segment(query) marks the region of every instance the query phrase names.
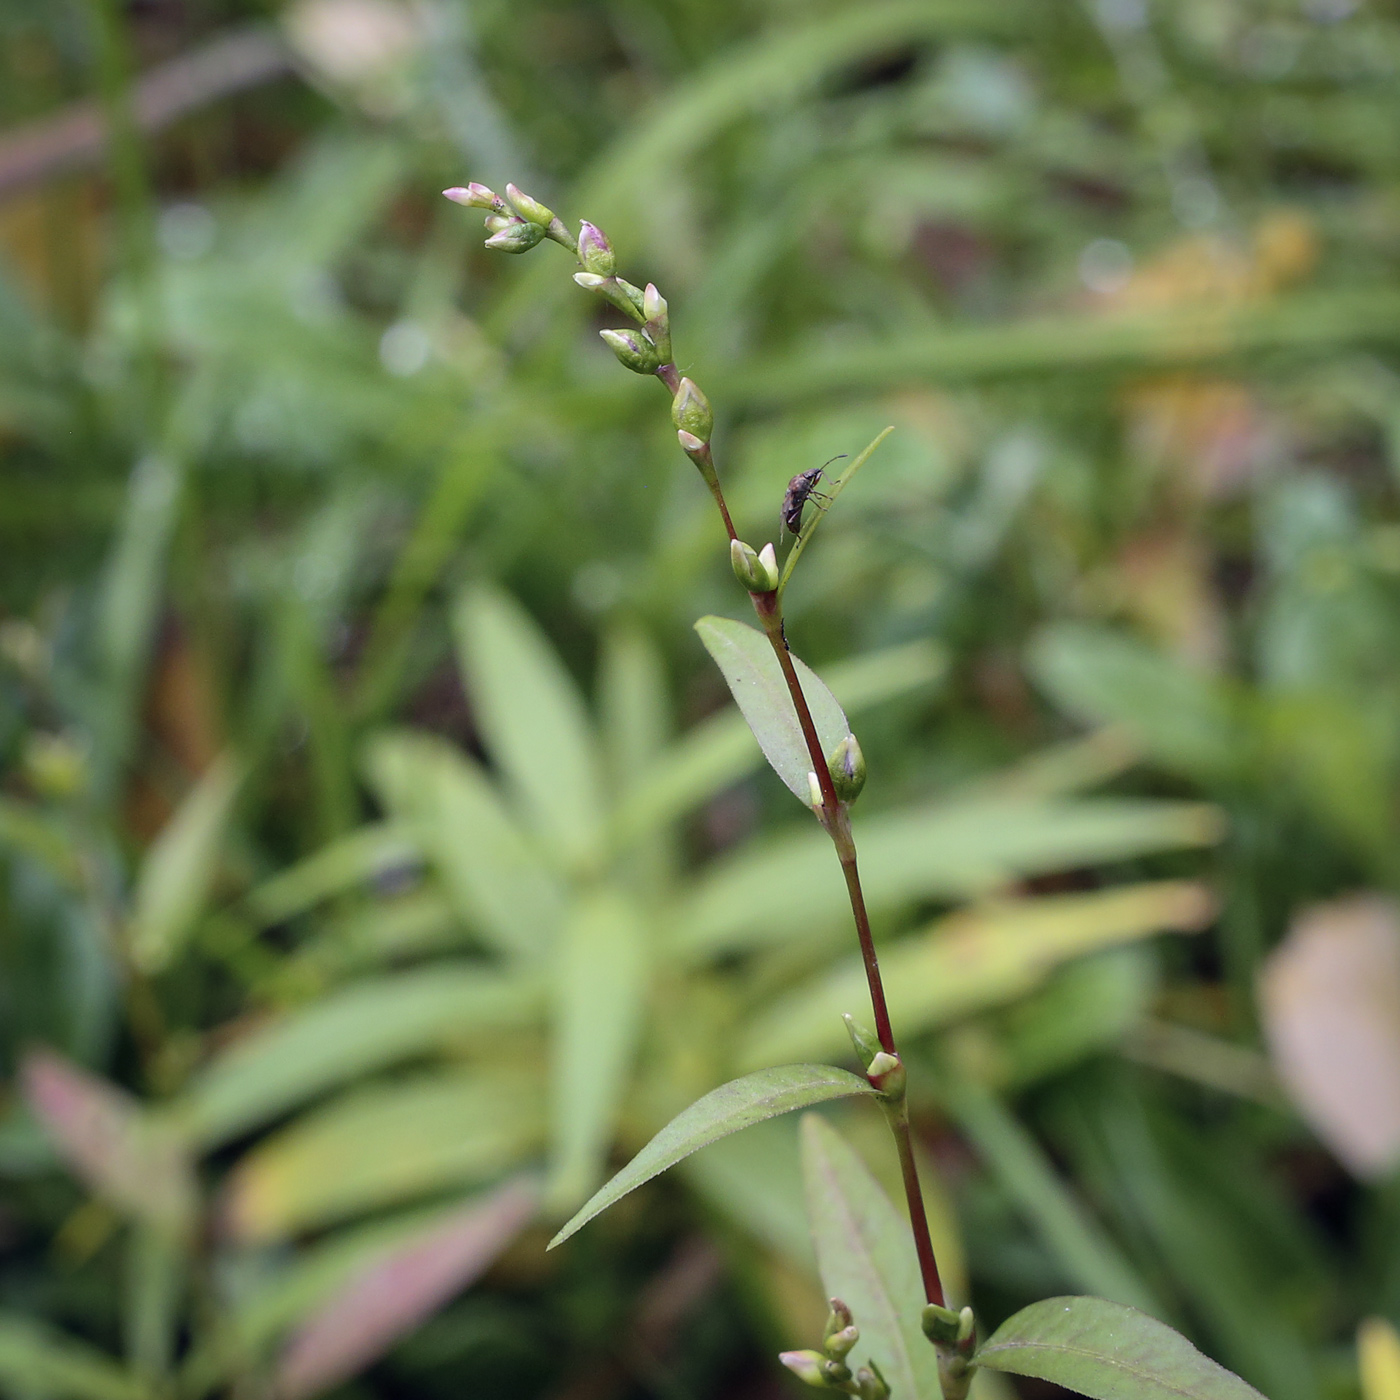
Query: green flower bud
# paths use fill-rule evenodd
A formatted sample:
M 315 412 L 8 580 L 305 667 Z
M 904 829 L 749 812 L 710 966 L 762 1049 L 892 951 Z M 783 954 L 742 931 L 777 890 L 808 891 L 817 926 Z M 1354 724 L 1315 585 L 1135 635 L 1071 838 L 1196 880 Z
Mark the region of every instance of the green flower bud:
M 859 1341 L 860 1334 L 857 1326 L 853 1324 L 832 1334 L 826 1339 L 825 1348 L 829 1357 L 838 1360 L 843 1360 Z
M 510 204 L 522 218 L 544 230 L 548 227 L 555 217 L 550 209 L 522 192 L 512 184 L 506 184 L 506 197 Z
M 923 1308 L 920 1321 L 925 1336 L 936 1345 L 952 1345 L 957 1342 L 961 1323 L 961 1314 L 937 1304 L 928 1304 Z
M 889 1400 L 890 1393 L 887 1385 L 872 1363 L 872 1367 L 862 1367 L 855 1374 L 857 1393 L 861 1400 Z
M 645 296 L 642 290 L 619 276 L 613 279 L 616 286 L 620 290 L 630 306 L 633 313 L 643 322 L 648 319 L 645 313 Z
M 544 238 L 544 230 L 536 224 L 516 219 L 502 219 L 494 217 L 487 220 L 488 227 L 494 227 L 493 235 L 485 240 L 485 247 L 511 253 L 524 253 L 536 246 Z
M 443 191 L 444 196 L 450 200 L 464 206 L 501 211 L 506 207 L 504 201 L 489 188 L 479 183 L 472 183 L 465 187 L 453 187 Z
M 636 373 L 649 375 L 655 373 L 662 363 L 656 348 L 644 334 L 628 330 L 605 330 L 599 331 L 600 335 L 612 349 L 621 363 Z
M 587 221 L 581 221 L 578 242 L 578 258 L 588 272 L 604 277 L 611 277 L 615 271 L 616 261 L 613 250 L 602 231 Z
M 827 1360 L 820 1353 L 812 1350 L 800 1350 L 780 1353 L 779 1361 L 807 1385 L 817 1388 L 830 1388 L 824 1368 Z
M 732 568 L 737 579 L 749 592 L 761 594 L 772 592 L 777 587 L 778 577 L 775 557 L 771 555 L 771 545 L 762 553 L 755 552 L 746 542 L 734 539 L 730 547 Z
M 713 428 L 713 412 L 705 395 L 691 379 L 686 377 L 681 380 L 672 402 L 672 419 L 677 428 L 685 431 L 702 442 L 709 442 Z
M 587 272 L 579 272 L 572 275 L 577 284 L 585 290 L 594 291 L 599 291 L 607 284 L 609 279 L 604 276 Z
M 671 341 L 667 303 L 660 295 L 654 284 L 648 284 L 643 295 L 643 312 L 646 330 L 658 349 L 664 363 L 670 363 L 672 359 Z
M 841 801 L 848 804 L 856 800 L 865 784 L 867 773 L 866 764 L 859 744 L 853 735 L 847 735 L 833 749 L 828 758 L 828 766 L 837 794 Z
M 862 1064 L 868 1071 L 877 1055 L 883 1052 L 875 1035 L 848 1014 L 843 1014 L 843 1019 L 857 1054 Z

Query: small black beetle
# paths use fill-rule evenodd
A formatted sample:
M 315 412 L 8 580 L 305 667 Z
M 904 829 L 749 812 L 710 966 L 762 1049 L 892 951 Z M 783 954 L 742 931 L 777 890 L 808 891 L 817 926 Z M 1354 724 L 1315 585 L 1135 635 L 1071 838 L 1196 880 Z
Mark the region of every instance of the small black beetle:
M 803 511 L 808 500 L 813 497 L 829 501 L 829 497 L 815 490 L 816 484 L 822 477 L 826 466 L 846 455 L 842 454 L 829 460 L 820 467 L 800 473 L 791 479 L 786 489 L 780 511 L 780 521 L 787 531 L 795 536 L 800 535 Z

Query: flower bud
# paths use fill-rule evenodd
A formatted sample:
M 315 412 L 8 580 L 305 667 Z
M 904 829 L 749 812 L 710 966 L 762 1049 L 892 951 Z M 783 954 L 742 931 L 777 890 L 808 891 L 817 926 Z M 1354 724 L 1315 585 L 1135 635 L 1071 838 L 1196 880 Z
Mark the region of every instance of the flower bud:
M 854 1320 L 850 1309 L 840 1298 L 829 1298 L 830 1312 L 824 1330 L 824 1339 L 828 1339 L 836 1333 L 851 1326 Z
M 668 308 L 666 301 L 662 298 L 654 284 L 648 284 L 643 295 L 643 313 L 646 330 L 656 345 L 664 363 L 670 363 L 672 358 Z
M 847 735 L 833 749 L 828 758 L 828 766 L 838 798 L 845 803 L 851 803 L 858 797 L 866 782 L 867 770 L 862 751 L 854 735 Z
M 823 813 L 825 805 L 824 798 L 816 772 L 809 770 L 807 777 L 808 783 L 809 806 L 819 815 Z
M 579 272 L 572 275 L 575 282 L 583 289 L 591 291 L 598 291 L 606 285 L 609 279 L 604 276 L 587 272 Z
M 730 551 L 732 568 L 737 579 L 750 593 L 761 594 L 771 593 L 777 587 L 778 576 L 775 562 L 764 558 L 763 554 L 756 552 L 745 542 L 736 539 L 731 541 Z
M 602 231 L 587 221 L 581 221 L 578 242 L 578 258 L 588 272 L 604 277 L 611 277 L 615 271 L 616 261 L 614 252 Z
M 709 442 L 713 428 L 713 412 L 705 395 L 689 377 L 681 378 L 680 384 L 673 398 L 672 409 L 673 422 L 678 429 L 684 430 L 703 442 Z
M 654 345 L 645 335 L 629 330 L 605 330 L 599 331 L 600 335 L 613 350 L 620 362 L 628 368 L 639 374 L 654 374 L 662 362 Z
M 645 313 L 645 295 L 641 289 L 622 278 L 616 276 L 613 280 L 617 288 L 621 291 L 632 311 L 643 322 L 648 319 Z
M 707 443 L 701 439 L 684 430 L 679 430 L 677 434 L 678 440 L 684 452 L 689 456 L 694 458 L 704 453 L 707 447 Z
M 857 1393 L 861 1400 L 889 1400 L 890 1392 L 882 1376 L 870 1367 L 861 1367 L 855 1374 Z
M 868 1072 L 876 1056 L 883 1051 L 875 1035 L 848 1014 L 843 1014 L 843 1019 L 859 1059 Z
M 504 201 L 486 186 L 474 182 L 465 187 L 453 187 L 443 191 L 444 196 L 450 200 L 464 206 L 500 211 L 505 208 Z
M 550 209 L 522 192 L 512 184 L 506 184 L 506 197 L 510 204 L 522 218 L 537 226 L 542 230 L 548 227 L 555 217 Z
M 867 1078 L 874 1087 L 888 1099 L 899 1100 L 904 1096 L 906 1081 L 906 1071 L 899 1056 L 880 1050 L 872 1059 L 867 1067 Z
M 803 1382 L 816 1388 L 830 1388 L 824 1369 L 826 1359 L 818 1352 L 811 1350 L 781 1352 L 778 1359 Z
M 936 1345 L 951 1345 L 957 1343 L 961 1324 L 961 1314 L 940 1305 L 930 1303 L 923 1308 L 921 1315 L 921 1327 L 926 1337 Z
M 516 219 L 502 220 L 494 218 L 488 220 L 488 226 L 504 222 L 504 226 L 497 228 L 485 242 L 486 248 L 512 253 L 524 253 L 536 246 L 544 238 L 544 230 L 536 224 Z
M 843 1360 L 859 1341 L 860 1334 L 857 1326 L 853 1324 L 832 1334 L 826 1339 L 825 1348 L 829 1357 L 836 1360 Z

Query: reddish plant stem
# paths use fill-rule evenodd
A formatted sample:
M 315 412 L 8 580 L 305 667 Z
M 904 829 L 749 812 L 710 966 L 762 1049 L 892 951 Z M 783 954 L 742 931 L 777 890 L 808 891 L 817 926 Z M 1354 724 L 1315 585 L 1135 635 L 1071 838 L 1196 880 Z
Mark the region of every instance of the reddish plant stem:
M 784 675 L 822 797 L 820 820 L 835 844 L 848 889 L 880 1045 L 887 1054 L 898 1055 L 857 866 L 856 851 L 846 808 L 840 803 L 812 714 L 785 639 L 778 592 L 749 594 Z M 945 1298 L 934 1253 L 914 1155 L 906 1102 L 902 1096 L 896 1104 L 885 1100 L 886 1116 L 896 1141 L 911 1227 L 927 1302 L 944 1306 Z M 731 542 L 737 538 L 707 442 L 702 451 L 691 456 L 715 499 Z M 666 364 L 656 374 L 674 396 L 679 386 L 679 375 L 674 364 Z

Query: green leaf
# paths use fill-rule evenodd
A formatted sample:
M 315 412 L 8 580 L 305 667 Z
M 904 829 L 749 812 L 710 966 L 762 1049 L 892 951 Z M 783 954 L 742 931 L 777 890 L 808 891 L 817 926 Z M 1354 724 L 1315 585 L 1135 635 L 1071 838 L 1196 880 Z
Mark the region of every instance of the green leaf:
M 595 1185 L 604 1163 L 630 1076 L 645 1009 L 651 930 L 632 899 L 606 888 L 581 896 L 564 929 L 553 970 L 554 1032 L 551 1043 L 551 1089 L 552 1167 L 549 1194 L 553 1204 L 572 1207 Z
M 182 948 L 200 914 L 217 870 L 221 840 L 241 782 L 241 770 L 226 756 L 212 764 L 152 844 L 143 861 L 134 897 L 134 907 L 129 933 L 132 957 L 145 972 L 156 972 L 166 967 Z
M 93 1349 L 33 1320 L 10 1314 L 0 1316 L 0 1389 L 11 1395 L 39 1395 L 48 1400 L 144 1400 L 151 1394 L 145 1384 Z
M 827 511 L 831 509 L 840 494 L 888 435 L 894 431 L 894 425 L 884 428 L 835 480 L 828 483 L 824 490 L 825 500 L 811 499 L 813 510 L 807 524 L 787 556 L 781 573 L 778 591 L 780 600 L 798 560 Z
M 741 714 L 726 710 L 693 727 L 643 772 L 632 790 L 624 796 L 615 817 L 616 840 L 622 845 L 666 822 L 671 821 L 749 773 L 762 758 L 751 730 Z M 830 669 L 826 678 L 833 696 L 851 714 L 941 679 L 947 668 L 946 653 L 926 642 L 920 641 L 854 658 Z
M 810 802 L 808 777 L 813 765 L 782 669 L 767 637 L 758 630 L 728 619 L 706 616 L 694 625 L 702 641 L 720 668 L 738 706 L 772 768 L 805 806 Z M 824 754 L 852 731 L 844 713 L 829 689 L 804 663 L 793 658 Z
M 1208 780 L 1239 773 L 1248 758 L 1248 746 L 1232 696 L 1219 681 L 1163 654 L 1140 641 L 1103 627 L 1066 623 L 1044 630 L 1034 644 L 1029 661 L 1038 680 L 1058 703 L 1088 723 L 1120 725 L 1153 758 Z
M 1122 799 L 1040 802 L 976 794 L 930 808 L 887 812 L 857 822 L 856 832 L 865 897 L 871 909 L 896 907 L 916 899 L 983 896 L 1032 875 L 1216 841 L 1222 832 L 1218 810 L 1203 805 Z M 829 925 L 844 903 L 844 885 L 825 833 L 815 829 L 718 862 L 697 883 L 677 913 L 674 937 L 682 955 L 697 959 L 786 940 Z
M 529 615 L 509 595 L 478 585 L 460 595 L 454 617 L 464 673 L 492 758 L 502 767 L 529 822 L 567 861 L 587 865 L 596 858 L 603 831 L 605 805 L 596 741 L 578 688 L 549 643 Z
M 523 1024 L 538 1012 L 543 998 L 534 984 L 474 967 L 439 964 L 352 985 L 238 1041 L 196 1075 L 172 1109 L 186 1132 L 203 1147 L 209 1149 L 262 1125 L 309 1098 L 366 1073 L 439 1047 L 447 1038 Z
M 889 1383 L 892 1397 L 938 1400 L 941 1395 L 935 1350 L 922 1333 L 920 1322 L 925 1296 L 908 1220 L 891 1202 L 861 1159 L 836 1131 L 814 1113 L 802 1120 L 802 1162 L 808 1213 L 825 1293 L 848 1304 L 860 1332 L 860 1341 L 848 1360 L 853 1369 L 872 1358 Z
M 448 742 L 435 736 L 401 731 L 377 735 L 367 744 L 366 764 L 377 795 L 394 815 L 412 824 L 462 918 L 499 952 L 512 957 L 536 958 L 554 943 L 563 915 L 563 895 L 558 882 L 508 814 L 492 784 L 478 766 Z
M 255 888 L 246 898 L 246 908 L 253 919 L 262 927 L 284 922 L 311 909 L 324 900 L 359 886 L 387 873 L 421 863 L 422 853 L 415 833 L 398 823 L 369 824 L 331 843 Z
M 290 1340 L 277 1369 L 272 1391 L 288 1400 L 303 1400 L 356 1375 L 476 1278 L 499 1256 L 535 1213 L 538 1191 L 532 1182 L 518 1177 L 486 1196 L 452 1212 L 358 1272 L 303 1325 Z
M 837 1098 L 875 1093 L 867 1081 L 846 1071 L 826 1065 L 798 1064 L 760 1070 L 712 1090 L 680 1113 L 574 1215 L 549 1244 L 552 1249 L 628 1193 L 701 1148 L 739 1130 L 790 1111 Z
M 1049 896 L 1010 901 L 962 911 L 940 921 L 922 934 L 882 947 L 880 957 L 891 1016 L 904 1034 L 917 1033 L 1026 993 L 1066 959 L 1170 929 L 1195 931 L 1205 926 L 1214 912 L 1214 902 L 1205 888 L 1195 883 L 1170 881 L 1141 884 L 1087 895 Z M 840 1049 L 842 1038 L 840 1016 L 864 1006 L 867 993 L 863 966 L 854 959 L 782 996 L 752 1022 L 737 1051 L 740 1065 Z
M 538 1081 L 530 1072 L 492 1074 L 472 1069 L 420 1075 L 356 1091 L 266 1140 L 243 1158 L 230 1180 L 226 1216 L 232 1234 L 248 1242 L 271 1241 L 363 1211 L 441 1189 L 484 1180 L 509 1167 L 539 1145 L 543 1128 Z
M 1263 1400 L 1259 1393 L 1241 1379 L 1209 1359 L 1173 1329 L 1147 1315 L 1124 1305 L 1090 1297 L 1057 1297 L 1034 1303 L 1009 1319 L 978 1350 L 975 1360 L 980 1366 L 1049 1381 L 1098 1400 Z

